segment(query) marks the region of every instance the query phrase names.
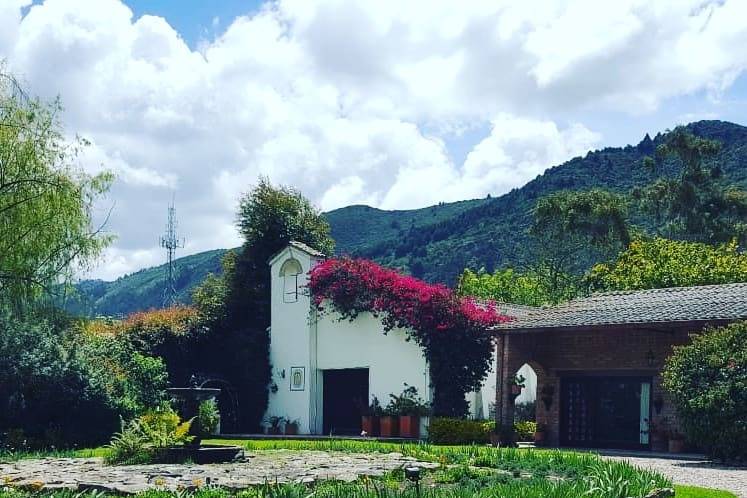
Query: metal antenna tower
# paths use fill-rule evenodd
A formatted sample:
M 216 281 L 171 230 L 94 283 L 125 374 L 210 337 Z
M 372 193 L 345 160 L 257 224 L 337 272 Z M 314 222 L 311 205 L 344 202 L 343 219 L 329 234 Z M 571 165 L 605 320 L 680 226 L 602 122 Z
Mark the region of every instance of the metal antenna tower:
M 175 257 L 176 249 L 184 247 L 185 242 L 183 238 L 178 238 L 177 233 L 177 224 L 173 199 L 168 208 L 168 217 L 165 234 L 160 239 L 160 246 L 166 249 L 167 253 L 167 264 L 165 270 L 165 277 L 163 297 L 163 306 L 168 307 L 176 304 L 175 273 L 175 265 L 174 261 Z

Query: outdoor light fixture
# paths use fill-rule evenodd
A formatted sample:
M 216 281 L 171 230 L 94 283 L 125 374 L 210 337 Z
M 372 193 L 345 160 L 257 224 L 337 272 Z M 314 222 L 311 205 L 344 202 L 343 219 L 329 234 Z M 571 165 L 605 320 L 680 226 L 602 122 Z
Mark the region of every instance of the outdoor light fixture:
M 661 396 L 657 396 L 654 400 L 653 404 L 657 415 L 660 414 L 663 406 L 663 400 Z
M 404 472 L 405 470 L 405 478 L 411 482 L 415 483 L 417 496 L 420 497 L 420 488 L 421 472 L 421 468 L 417 467 L 405 467 Z
M 407 467 L 403 470 L 405 470 L 405 476 L 408 480 L 412 482 L 416 482 L 420 481 L 421 477 L 421 469 L 418 467 Z
M 645 358 L 649 367 L 653 367 L 655 362 L 655 355 L 654 353 L 650 348 L 649 351 L 646 353 Z

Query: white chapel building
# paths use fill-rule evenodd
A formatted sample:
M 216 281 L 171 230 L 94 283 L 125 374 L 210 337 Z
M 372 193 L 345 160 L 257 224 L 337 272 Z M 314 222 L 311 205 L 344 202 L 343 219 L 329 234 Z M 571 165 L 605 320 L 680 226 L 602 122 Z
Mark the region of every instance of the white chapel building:
M 271 305 L 270 356 L 272 367 L 272 380 L 265 420 L 275 416 L 298 422 L 300 434 L 359 434 L 362 411 L 376 396 L 383 407 L 387 405 L 391 394 L 400 394 L 406 385 L 416 387 L 421 398 L 430 402 L 432 396 L 427 362 L 420 347 L 413 341 L 406 341 L 406 331 L 397 328 L 384 335 L 382 323 L 370 314 L 361 314 L 354 321 L 343 320 L 334 312 L 316 313 L 306 287 L 309 270 L 324 258 L 323 254 L 301 243 L 292 242 L 271 259 Z M 471 415 L 476 418 L 489 418 L 489 408 L 495 399 L 496 376 L 492 368 L 480 392 L 469 394 Z

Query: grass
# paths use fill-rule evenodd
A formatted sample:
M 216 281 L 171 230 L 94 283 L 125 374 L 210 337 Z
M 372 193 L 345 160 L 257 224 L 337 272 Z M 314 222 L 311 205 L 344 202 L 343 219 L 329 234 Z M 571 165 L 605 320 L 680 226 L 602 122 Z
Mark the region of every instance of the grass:
M 699 487 L 691 486 L 675 485 L 676 498 L 737 498 L 736 495 L 730 492 L 721 490 L 709 489 Z
M 61 450 L 44 450 L 16 451 L 0 450 L 0 462 L 4 462 L 15 461 L 23 459 L 52 458 L 82 458 L 105 457 L 109 450 L 103 446 L 96 448 L 75 449 Z
M 520 498 L 621 498 L 643 496 L 653 489 L 672 486 L 671 482 L 660 474 L 636 468 L 626 463 L 604 460 L 593 454 L 546 449 L 529 450 L 499 449 L 483 446 L 439 446 L 421 443 L 391 443 L 371 441 L 332 440 L 229 440 L 213 439 L 205 442 L 212 444 L 238 444 L 250 451 L 285 450 L 295 451 L 308 450 L 359 453 L 398 453 L 424 461 L 439 463 L 439 469 L 425 474 L 421 494 L 423 498 L 513 497 Z M 401 470 L 379 479 L 363 479 L 355 483 L 326 482 L 317 484 L 313 491 L 314 498 L 416 498 L 414 486 L 404 481 Z M 313 494 L 303 485 L 288 484 L 253 487 L 237 493 L 215 488 L 174 494 L 159 490 L 141 494 L 142 498 L 300 498 Z M 103 457 L 107 451 L 104 447 L 65 451 L 0 454 L 0 461 L 45 457 Z M 30 493 L 9 488 L 0 489 L 0 498 L 108 498 L 102 494 L 46 493 Z M 736 498 L 727 492 L 676 485 L 677 498 Z

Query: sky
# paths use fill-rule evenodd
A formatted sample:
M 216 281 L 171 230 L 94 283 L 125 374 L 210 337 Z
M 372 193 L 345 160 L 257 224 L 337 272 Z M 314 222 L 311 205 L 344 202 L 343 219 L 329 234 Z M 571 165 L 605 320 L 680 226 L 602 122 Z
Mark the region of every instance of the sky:
M 110 279 L 165 261 L 158 242 L 165 225 L 168 204 L 173 197 L 186 246 L 178 255 L 241 244 L 234 217 L 240 197 L 264 174 L 274 183 L 295 186 L 323 211 L 360 203 L 384 209 L 411 209 L 450 201 L 500 195 L 535 178 L 547 168 L 600 147 L 635 144 L 645 135 L 699 119 L 722 119 L 747 125 L 747 0 L 619 0 L 607 3 L 594 0 L 455 1 L 421 0 L 280 0 L 271 2 L 227 0 L 0 0 L 0 58 L 30 93 L 49 100 L 59 96 L 66 110 L 61 118 L 68 137 L 83 136 L 91 142 L 77 160 L 88 173 L 110 170 L 118 177 L 108 196 L 97 204 L 94 215 L 98 222 L 111 212 L 106 229 L 118 237 L 88 277 Z

